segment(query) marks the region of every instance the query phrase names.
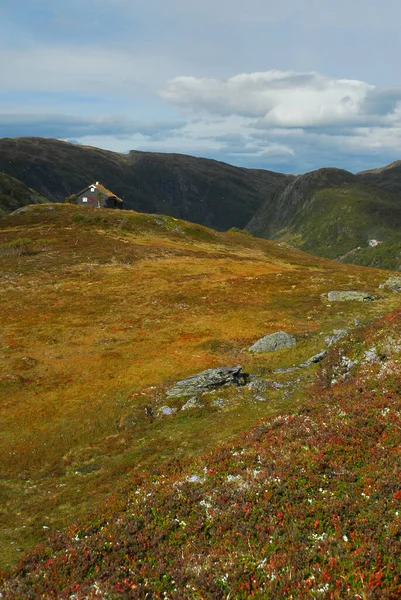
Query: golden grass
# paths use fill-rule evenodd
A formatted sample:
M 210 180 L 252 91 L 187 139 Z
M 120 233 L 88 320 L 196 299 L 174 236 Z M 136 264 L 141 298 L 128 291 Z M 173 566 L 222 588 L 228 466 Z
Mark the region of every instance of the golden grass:
M 18 555 L 16 548 L 26 549 L 45 537 L 49 529 L 60 528 L 106 498 L 134 469 L 141 469 L 179 454 L 195 453 L 230 437 L 265 416 L 302 399 L 302 386 L 289 398 L 272 391 L 267 402 L 256 402 L 246 390 L 224 389 L 232 404 L 224 410 L 206 409 L 149 422 L 143 409 L 147 404 L 156 407 L 165 404 L 164 393 L 171 383 L 209 367 L 242 364 L 247 372 L 268 373 L 277 367 L 295 365 L 323 348 L 321 332 L 352 324 L 354 318 L 365 320 L 397 306 L 397 296 L 385 293 L 375 304 L 331 305 L 321 295 L 332 289 L 356 289 L 375 291 L 388 275 L 382 272 L 329 262 L 238 233 L 214 233 L 203 227 L 170 219 L 161 227 L 154 217 L 140 215 L 135 226 L 136 213 L 103 211 L 106 223 L 88 223 L 85 209 L 58 207 L 53 212 L 43 209 L 0 222 L 0 245 L 24 236 L 46 249 L 31 256 L 0 256 L 0 381 L 2 482 L 1 525 L 5 541 L 1 565 L 11 564 Z M 261 336 L 282 329 L 291 332 L 300 340 L 296 348 L 275 354 L 249 355 L 246 349 Z M 85 216 L 83 221 L 72 220 L 78 214 Z

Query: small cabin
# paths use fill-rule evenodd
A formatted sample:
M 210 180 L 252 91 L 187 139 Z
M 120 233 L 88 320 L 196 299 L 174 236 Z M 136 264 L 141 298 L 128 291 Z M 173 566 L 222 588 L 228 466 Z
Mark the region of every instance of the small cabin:
M 98 182 L 88 186 L 76 194 L 76 204 L 79 206 L 87 206 L 95 208 L 100 208 L 123 209 L 123 200 L 117 196 Z

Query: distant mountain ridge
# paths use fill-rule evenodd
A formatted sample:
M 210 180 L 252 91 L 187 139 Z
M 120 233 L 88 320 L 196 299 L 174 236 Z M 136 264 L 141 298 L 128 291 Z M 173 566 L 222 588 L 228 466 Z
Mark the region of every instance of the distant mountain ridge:
M 99 149 L 76 145 L 57 140 L 37 138 L 0 139 L 0 168 L 53 201 L 59 202 L 94 181 L 99 181 L 123 199 L 125 208 L 150 213 L 161 213 L 203 224 L 219 230 L 227 229 L 233 226 L 243 228 L 266 198 L 284 188 L 291 179 L 288 175 L 261 170 L 244 169 L 212 160 L 176 154 L 163 154 L 132 151 L 126 155 Z
M 401 269 L 401 160 L 387 166 L 355 174 L 336 168 L 323 168 L 301 175 L 288 175 L 265 170 L 240 168 L 213 160 L 182 155 L 133 151 L 125 154 L 43 138 L 0 139 L 0 169 L 51 201 L 61 202 L 68 196 L 94 181 L 100 181 L 124 200 L 125 208 L 148 213 L 160 213 L 187 220 L 220 230 L 226 230 L 232 227 L 244 229 L 256 236 L 283 240 L 296 247 L 311 253 L 334 259 L 393 269 Z

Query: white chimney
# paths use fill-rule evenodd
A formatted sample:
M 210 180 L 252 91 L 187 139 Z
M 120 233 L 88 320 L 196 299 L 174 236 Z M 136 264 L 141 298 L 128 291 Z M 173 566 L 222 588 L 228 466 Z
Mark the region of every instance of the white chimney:
M 99 185 L 99 182 L 97 180 L 96 185 Z

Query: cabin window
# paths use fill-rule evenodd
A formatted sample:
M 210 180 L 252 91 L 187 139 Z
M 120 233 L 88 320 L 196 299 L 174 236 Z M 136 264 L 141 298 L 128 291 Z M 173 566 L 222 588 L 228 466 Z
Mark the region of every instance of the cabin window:
M 89 202 L 94 202 L 94 198 L 92 197 L 90 197 L 89 200 Z
M 82 202 L 86 202 L 84 203 L 88 202 L 88 198 L 87 197 L 83 197 L 82 200 Z
M 93 193 L 95 190 L 95 189 L 93 186 L 90 191 Z

